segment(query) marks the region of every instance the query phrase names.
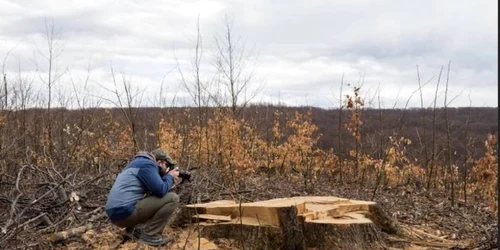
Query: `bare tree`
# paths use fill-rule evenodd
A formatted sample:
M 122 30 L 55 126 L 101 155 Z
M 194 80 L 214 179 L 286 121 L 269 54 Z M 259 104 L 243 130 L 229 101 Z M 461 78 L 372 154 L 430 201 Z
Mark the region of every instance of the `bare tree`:
M 433 105 L 432 132 L 432 144 L 430 169 L 428 169 L 428 172 L 427 191 L 431 191 L 431 186 L 433 178 L 435 168 L 436 154 L 436 114 L 437 110 L 436 109 L 438 93 L 441 76 L 443 70 L 443 66 L 442 66 L 439 72 L 434 99 Z
M 115 92 L 119 105 L 125 116 L 128 124 L 131 130 L 131 134 L 133 142 L 133 145 L 136 150 L 140 150 L 139 149 L 137 138 L 137 129 L 136 112 L 138 111 L 133 108 L 138 104 L 137 101 L 141 102 L 140 101 L 141 97 L 140 99 L 139 95 L 141 92 L 137 90 L 133 90 L 130 81 L 128 81 L 122 73 L 122 82 L 125 94 L 125 100 L 126 102 L 124 106 L 122 98 L 117 90 L 117 85 L 113 69 L 112 67 L 111 70 L 113 77 L 113 81 L 115 85 Z
M 47 114 L 46 118 L 47 124 L 47 134 L 49 146 L 49 153 L 53 147 L 52 136 L 52 101 L 53 87 L 64 73 L 57 73 L 56 62 L 59 57 L 63 51 L 61 44 L 59 44 L 60 37 L 60 33 L 55 31 L 55 26 L 53 22 L 49 25 L 45 19 L 45 32 L 44 34 L 47 45 L 46 51 L 44 52 L 37 48 L 38 54 L 45 60 L 48 65 L 46 78 L 39 75 L 40 81 L 46 85 L 48 89 L 47 93 L 48 97 L 46 105 L 47 105 Z
M 114 95 L 116 100 L 104 97 L 98 97 L 113 104 L 121 110 L 126 120 L 126 122 L 130 130 L 133 146 L 135 150 L 139 150 L 139 144 L 137 138 L 137 111 L 136 107 L 140 106 L 144 90 L 140 90 L 139 88 L 133 88 L 130 81 L 126 79 L 125 75 L 122 72 L 122 82 L 123 92 L 121 91 L 116 78 L 114 70 L 111 63 L 110 68 L 111 74 L 114 87 L 113 89 L 108 88 L 99 83 L 98 84 L 104 89 Z
M 7 52 L 4 58 L 2 65 L 2 73 L 3 87 L 3 91 L 0 91 L 0 93 L 3 92 L 3 96 L 1 93 L 0 96 L 0 100 L 3 99 L 3 101 L 0 101 L 0 107 L 2 110 L 7 108 L 8 106 L 8 97 L 9 89 L 7 77 L 6 69 L 6 64 L 11 52 L 19 45 L 23 42 L 21 41 L 18 43 L 8 51 Z
M 451 60 L 448 65 L 447 74 L 446 84 L 445 88 L 444 107 L 444 115 L 446 127 L 447 143 L 447 160 L 446 160 L 450 177 L 450 187 L 451 187 L 450 191 L 451 195 L 450 194 L 451 200 L 451 206 L 454 206 L 455 202 L 455 198 L 454 179 L 453 177 L 454 175 L 452 157 L 451 143 L 450 132 L 450 126 L 448 118 L 448 114 L 447 109 L 448 105 L 447 101 L 448 95 L 448 89 L 449 77 Z
M 448 88 L 450 71 L 451 60 L 448 64 L 447 73 L 446 83 L 445 87 L 444 108 L 444 113 L 446 130 L 447 142 L 447 159 L 446 161 L 448 165 L 448 169 L 450 177 L 450 190 L 451 206 L 455 206 L 455 189 L 454 170 L 454 166 L 452 156 L 451 139 L 450 124 L 447 110 L 452 101 L 457 98 L 461 93 L 457 95 L 448 102 L 448 94 L 449 86 Z
M 31 101 L 33 97 L 33 85 L 35 78 L 34 74 L 31 78 L 22 76 L 22 70 L 19 65 L 19 73 L 17 83 L 13 88 L 14 98 L 15 98 L 14 105 L 16 109 L 20 111 L 17 119 L 19 123 L 19 135 L 20 139 L 19 142 L 22 149 L 26 148 L 27 142 L 28 133 L 27 126 L 28 128 L 27 119 L 27 108 L 31 105 Z
M 379 140 L 378 157 L 379 159 L 383 157 L 384 147 L 385 149 L 384 143 L 386 136 L 384 132 L 383 119 L 383 113 L 381 103 L 380 93 L 381 91 L 380 86 L 380 82 L 377 88 L 378 109 L 379 123 L 379 131 L 380 137 L 379 135 Z
M 342 113 L 344 105 L 342 101 L 342 95 L 344 80 L 344 74 L 342 74 L 341 82 L 340 87 L 339 101 L 339 105 L 338 118 L 339 118 L 338 125 L 338 130 L 337 147 L 339 158 L 339 176 L 340 182 L 343 182 L 343 154 L 344 152 L 342 144 L 342 131 L 343 133 L 342 126 Z
M 422 124 L 424 142 L 423 143 L 423 150 L 424 166 L 427 170 L 429 161 L 428 156 L 428 150 L 427 143 L 426 139 L 427 139 L 426 133 L 426 129 L 425 114 L 426 112 L 424 108 L 423 94 L 421 82 L 420 73 L 418 65 L 416 65 L 417 75 L 419 87 L 421 109 L 420 109 Z
M 0 113 L 0 157 L 5 159 L 7 154 L 22 154 L 27 142 L 27 138 L 31 137 L 27 135 L 28 130 L 26 110 L 30 104 L 32 96 L 33 96 L 32 89 L 34 78 L 23 75 L 19 61 L 19 67 L 17 75 L 15 78 L 10 78 L 9 81 L 8 92 L 6 91 L 9 95 L 5 102 L 1 102 L 2 106 L 2 110 L 8 109 L 8 111 Z
M 70 162 L 76 157 L 77 148 L 81 146 L 85 142 L 82 140 L 84 133 L 89 131 L 96 121 L 95 119 L 91 119 L 95 116 L 97 109 L 92 109 L 92 107 L 99 107 L 103 101 L 98 99 L 96 102 L 92 102 L 89 99 L 89 95 L 85 93 L 89 88 L 88 84 L 90 80 L 91 73 L 90 69 L 90 65 L 88 65 L 87 70 L 87 74 L 84 80 L 78 84 L 75 81 L 70 71 L 67 72 L 70 81 L 72 85 L 73 91 L 72 99 L 76 102 L 77 111 L 79 109 L 80 116 L 77 123 L 80 129 L 75 136 L 77 138 L 67 151 L 68 156 L 67 157 Z
M 468 172 L 469 168 L 473 165 L 474 158 L 473 160 L 474 149 L 473 151 L 474 140 L 472 136 L 470 134 L 470 125 L 472 110 L 472 102 L 470 98 L 470 92 L 469 95 L 469 108 L 466 122 L 465 123 L 466 126 L 465 131 L 465 154 L 463 170 L 463 188 L 464 202 L 467 203 L 467 184 Z
M 198 159 L 201 159 L 202 145 L 202 134 L 204 131 L 205 136 L 208 136 L 208 132 L 205 126 L 207 122 L 208 118 L 208 106 L 210 98 L 209 90 L 207 85 L 202 82 L 201 70 L 201 66 L 203 54 L 203 43 L 201 34 L 200 30 L 199 15 L 198 17 L 196 27 L 196 37 L 194 53 L 191 64 L 192 76 L 187 80 L 181 68 L 179 66 L 179 72 L 182 78 L 182 82 L 184 86 L 190 95 L 193 101 L 197 108 L 198 117 L 197 118 L 197 124 L 201 130 L 199 131 L 201 132 L 198 138 Z
M 203 55 L 203 47 L 202 38 L 200 30 L 199 18 L 198 16 L 196 29 L 197 31 L 196 38 L 194 55 L 192 59 L 192 81 L 186 80 L 183 73 L 179 67 L 179 72 L 181 73 L 183 84 L 188 92 L 191 96 L 195 104 L 198 108 L 200 113 L 200 117 L 198 117 L 198 123 L 201 123 L 201 107 L 203 106 L 202 99 L 204 94 L 205 88 L 203 85 L 201 78 L 201 63 Z
M 216 53 L 215 58 L 215 64 L 217 71 L 220 76 L 220 81 L 224 87 L 225 86 L 229 96 L 230 106 L 233 114 L 238 115 L 239 111 L 238 106 L 244 107 L 256 96 L 258 89 L 250 93 L 248 93 L 251 81 L 253 79 L 255 66 L 253 67 L 249 65 L 252 61 L 251 53 L 247 53 L 245 46 L 245 42 L 233 32 L 233 21 L 227 17 L 223 20 L 224 26 L 224 32 L 215 36 Z

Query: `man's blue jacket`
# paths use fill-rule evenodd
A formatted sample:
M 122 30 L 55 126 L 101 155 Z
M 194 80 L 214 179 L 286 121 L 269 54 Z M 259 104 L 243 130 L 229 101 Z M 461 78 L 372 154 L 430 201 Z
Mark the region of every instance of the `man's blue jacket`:
M 112 222 L 123 220 L 133 213 L 136 203 L 140 200 L 144 198 L 146 193 L 149 192 L 153 195 L 160 198 L 164 196 L 170 189 L 173 186 L 174 180 L 172 176 L 167 174 L 160 176 L 159 169 L 154 157 L 146 152 L 139 152 L 133 159 L 123 170 L 117 177 L 108 195 L 105 210 L 108 216 Z

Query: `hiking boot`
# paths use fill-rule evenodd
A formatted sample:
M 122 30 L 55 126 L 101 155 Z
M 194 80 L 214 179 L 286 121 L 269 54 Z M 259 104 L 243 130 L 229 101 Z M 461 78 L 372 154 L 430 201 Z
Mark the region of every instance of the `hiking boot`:
M 143 242 L 149 245 L 154 246 L 159 246 L 167 243 L 171 241 L 172 240 L 168 238 L 160 235 L 156 236 L 152 236 L 144 235 L 145 234 L 141 235 L 139 239 Z
M 141 230 L 133 227 L 131 228 L 126 228 L 123 234 L 123 237 L 126 239 L 139 239 L 141 236 Z

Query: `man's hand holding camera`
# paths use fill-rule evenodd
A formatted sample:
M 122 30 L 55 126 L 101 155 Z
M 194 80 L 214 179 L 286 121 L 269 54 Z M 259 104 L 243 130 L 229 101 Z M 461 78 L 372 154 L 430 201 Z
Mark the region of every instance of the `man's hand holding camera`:
M 179 176 L 179 170 L 178 166 L 175 166 L 171 165 L 164 161 L 160 161 L 159 165 L 158 163 L 160 170 L 160 175 L 163 176 L 166 174 L 168 174 L 172 176 L 174 180 L 174 185 L 176 185 L 180 183 L 181 182 L 181 178 Z
M 179 179 L 179 171 L 178 167 L 175 167 L 175 168 L 169 171 L 168 174 L 172 176 L 174 179 L 174 186 L 180 183 L 181 179 L 180 177 Z

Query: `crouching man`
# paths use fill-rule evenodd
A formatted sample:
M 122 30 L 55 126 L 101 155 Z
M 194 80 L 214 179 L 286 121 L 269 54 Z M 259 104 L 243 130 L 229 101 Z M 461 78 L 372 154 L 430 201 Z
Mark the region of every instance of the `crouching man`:
M 133 238 L 137 238 L 147 244 L 156 246 L 165 244 L 171 240 L 169 238 L 162 236 L 163 230 L 174 211 L 179 205 L 179 198 L 177 194 L 169 191 L 172 187 L 180 182 L 179 173 L 178 169 L 168 171 L 168 167 L 172 166 L 177 164 L 161 149 L 157 149 L 149 153 L 147 152 L 139 152 L 117 177 L 108 195 L 105 210 L 112 223 L 122 228 L 126 228 L 125 232 L 125 236 Z

